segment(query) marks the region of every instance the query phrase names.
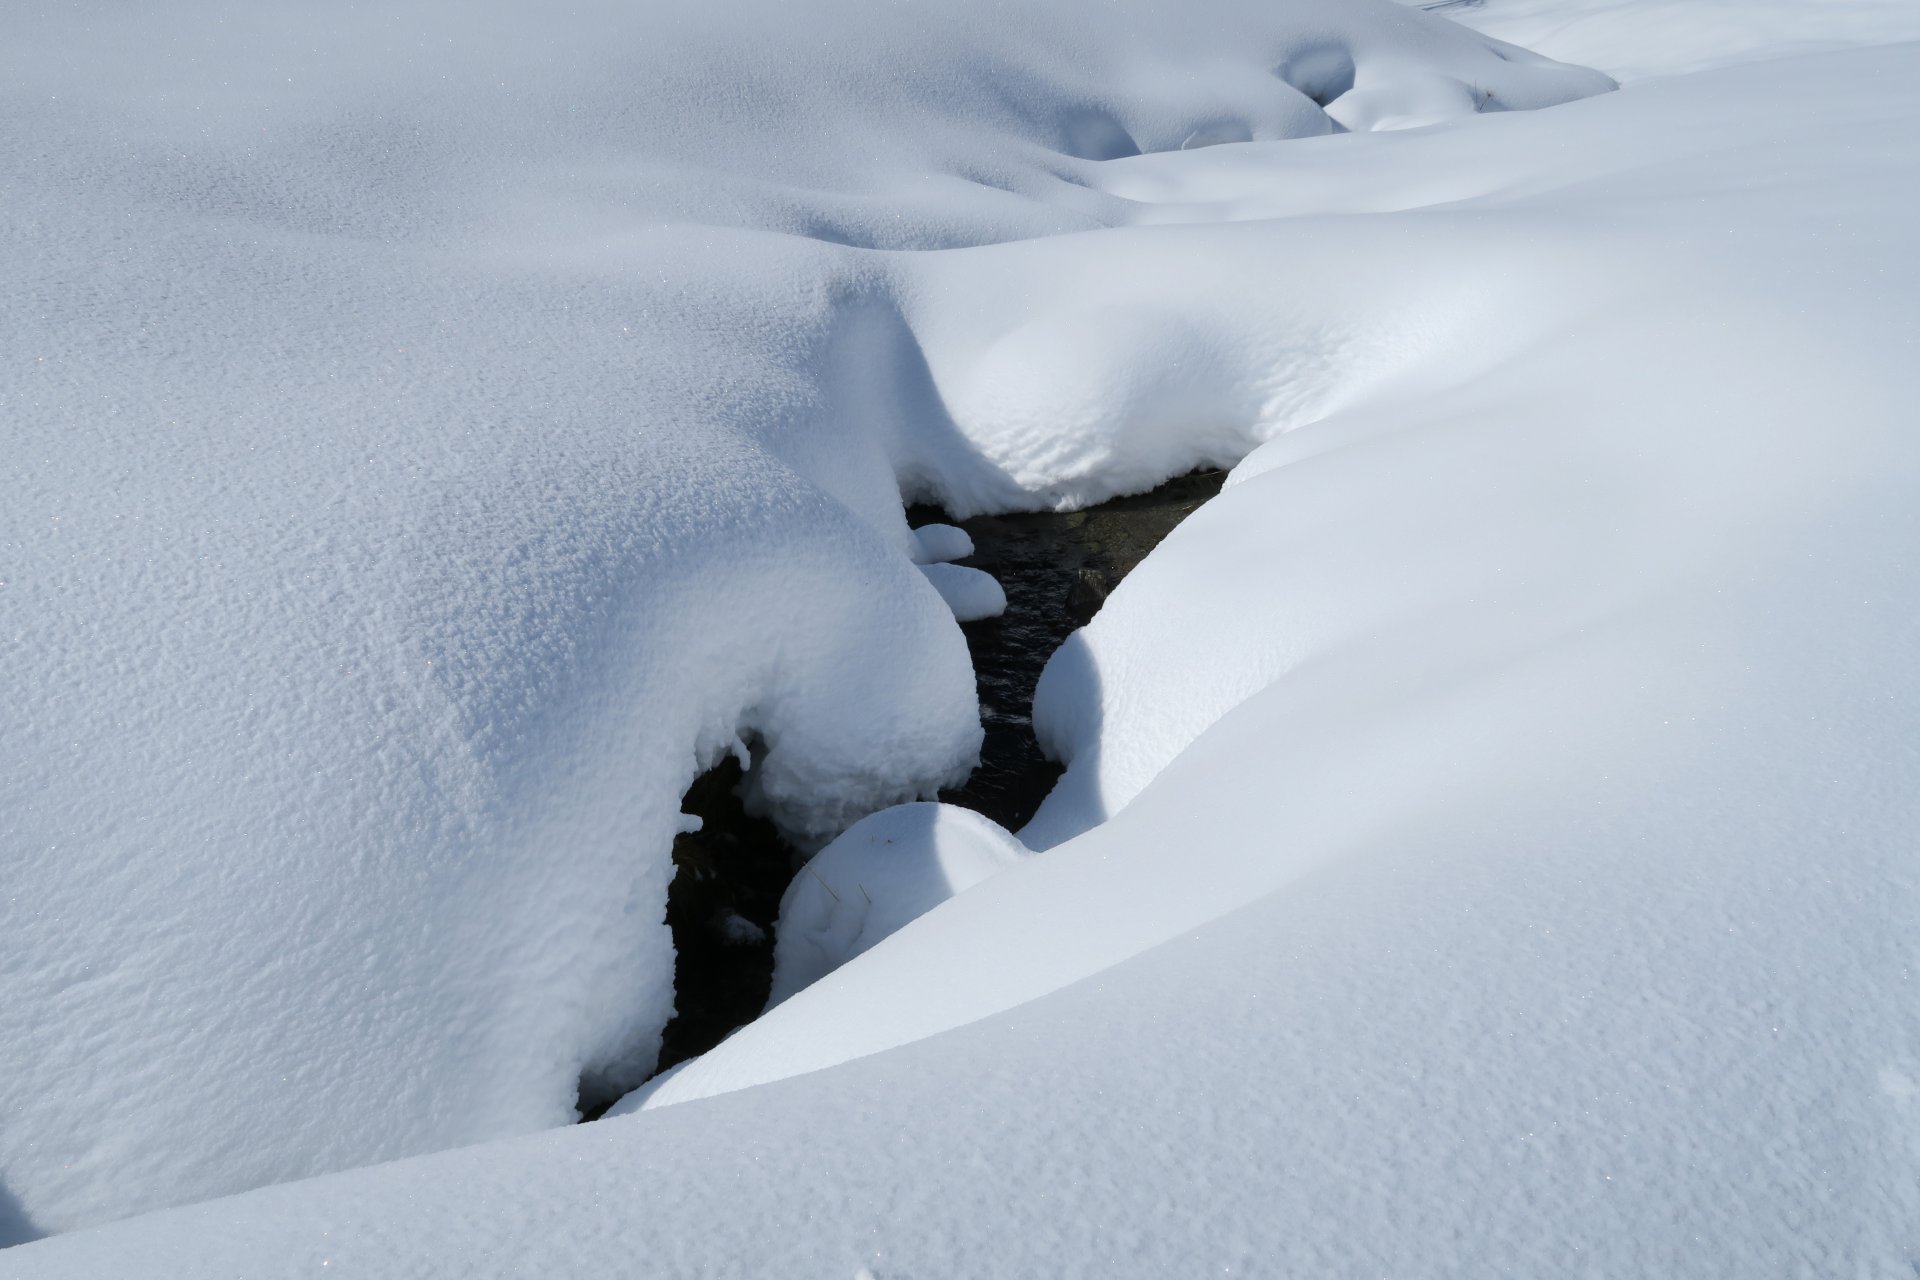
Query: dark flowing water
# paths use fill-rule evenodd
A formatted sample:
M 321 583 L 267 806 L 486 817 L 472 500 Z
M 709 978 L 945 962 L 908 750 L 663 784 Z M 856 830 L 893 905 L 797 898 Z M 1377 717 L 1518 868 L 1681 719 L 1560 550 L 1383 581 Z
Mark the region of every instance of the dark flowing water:
M 985 739 L 980 764 L 962 787 L 942 793 L 942 800 L 975 810 L 1016 831 L 1030 819 L 1059 776 L 1061 768 L 1041 755 L 1030 716 L 1034 689 L 1048 659 L 1074 630 L 1088 623 L 1114 588 L 1173 528 L 1221 489 L 1226 473 L 1215 469 L 1181 476 L 1147 493 L 1115 499 L 1078 512 L 1013 514 L 949 521 L 937 507 L 909 508 L 909 524 L 957 523 L 974 539 L 975 554 L 960 562 L 990 572 L 1004 587 L 1009 604 L 1003 616 L 964 626 L 978 681 Z
M 964 625 L 979 686 L 984 738 L 981 763 L 963 786 L 942 793 L 942 800 L 978 811 L 1015 831 L 1029 820 L 1062 771 L 1040 753 L 1031 721 L 1032 694 L 1046 661 L 1075 629 L 1088 623 L 1120 580 L 1184 518 L 1219 491 L 1226 473 L 1207 470 L 1178 478 L 1152 491 L 1072 513 L 1035 513 L 951 520 L 935 507 L 910 508 L 909 524 L 956 523 L 973 537 L 975 553 L 961 562 L 992 574 L 1005 588 L 1009 606 L 1002 617 Z M 675 1015 L 665 1030 L 656 1073 L 707 1051 L 763 1009 L 770 988 L 774 928 L 779 902 L 797 867 L 797 856 L 768 822 L 747 815 L 736 793 L 742 776 L 739 765 L 730 758 L 695 782 L 681 808 L 703 819 L 701 831 L 676 837 L 667 913 L 676 951 Z M 583 1083 L 580 1104 L 583 1118 L 594 1119 L 614 1100 L 612 1089 Z

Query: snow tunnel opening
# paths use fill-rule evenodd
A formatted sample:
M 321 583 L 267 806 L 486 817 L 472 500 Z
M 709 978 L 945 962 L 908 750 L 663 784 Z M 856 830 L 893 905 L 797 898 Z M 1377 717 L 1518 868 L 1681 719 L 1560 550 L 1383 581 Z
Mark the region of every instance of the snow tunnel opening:
M 675 835 L 665 917 L 675 946 L 674 1013 L 662 1033 L 659 1055 L 649 1078 L 708 1050 L 763 1010 L 769 994 L 773 968 L 774 926 L 782 897 L 803 857 L 766 818 L 748 814 L 742 795 L 747 773 L 731 754 L 694 780 L 683 798 L 681 812 L 700 818 L 700 830 Z M 581 1075 L 577 1107 L 583 1122 L 596 1119 L 642 1080 L 621 1080 L 592 1068 Z
M 1357 69 L 1351 52 L 1343 46 L 1328 44 L 1313 46 L 1296 51 L 1286 62 L 1274 69 L 1274 75 L 1305 96 L 1323 110 L 1351 90 L 1356 82 Z
M 736 758 L 728 755 L 689 786 L 681 810 L 701 820 L 700 831 L 679 833 L 674 840 L 666 917 L 675 945 L 675 1014 L 664 1029 L 657 1073 L 711 1048 L 738 1026 L 757 1016 L 765 1006 L 772 974 L 774 926 L 783 894 L 804 857 L 767 818 L 749 813 L 744 800 L 746 773 Z

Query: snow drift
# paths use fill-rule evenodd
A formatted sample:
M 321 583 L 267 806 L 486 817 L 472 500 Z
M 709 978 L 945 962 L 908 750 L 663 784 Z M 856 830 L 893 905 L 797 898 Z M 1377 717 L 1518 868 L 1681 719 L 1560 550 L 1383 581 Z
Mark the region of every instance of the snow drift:
M 580 1074 L 638 1081 L 669 1011 L 672 958 L 661 912 L 681 790 L 726 751 L 752 751 L 753 801 L 802 843 L 821 843 L 867 810 L 924 795 L 968 769 L 980 736 L 965 647 L 901 517 L 902 494 L 965 509 L 1082 501 L 1239 453 L 1288 423 L 1230 386 L 1195 434 L 1176 431 L 1185 386 L 1142 367 L 1127 379 L 1120 436 L 1077 400 L 1115 357 L 1148 355 L 1162 330 L 1140 315 L 1080 348 L 1048 307 L 1029 320 L 1012 285 L 990 332 L 945 316 L 971 286 L 906 251 L 989 244 L 1126 222 L 1132 203 L 1092 180 L 1106 158 L 1566 101 L 1608 82 L 1387 3 L 1019 4 L 981 15 L 963 6 L 588 4 L 563 16 L 535 5 L 259 6 L 180 2 L 16 13 L 0 58 L 5 449 L 0 451 L 1 702 L 0 1175 L 18 1236 L 570 1121 Z M 1198 373 L 1236 375 L 1273 357 L 1230 331 L 1189 333 Z M 1060 429 L 1034 430 L 1035 354 L 1061 362 Z M 963 612 L 991 612 L 989 584 L 937 568 Z
M 1189 388 L 1198 449 L 1269 431 L 1224 491 L 1151 555 L 1048 672 L 1041 717 L 1070 774 L 1025 838 L 1048 844 L 900 929 L 661 1084 L 637 1114 L 172 1211 L 0 1254 L 21 1275 L 297 1273 L 576 1274 L 644 1266 L 666 1274 L 856 1276 L 1191 1275 L 1904 1275 L 1920 1255 L 1913 863 L 1920 698 L 1911 670 L 1920 606 L 1913 298 L 1919 291 L 1920 47 L 1900 46 L 1715 70 L 1563 107 L 1417 131 L 1129 157 L 1086 172 L 1088 189 L 1125 195 L 1127 228 L 922 256 L 908 310 L 959 422 L 984 432 L 998 392 L 980 368 L 1024 369 L 1015 330 L 1055 354 L 1065 490 L 1098 476 L 1091 423 L 1173 456 L 1174 386 Z M 1101 319 L 1136 363 L 1074 331 Z
M 27 290 L 0 304 L 34 358 L 8 493 L 6 818 L 0 1229 L 52 1230 L 245 1183 L 564 1119 L 571 1073 L 595 1055 L 642 1059 L 664 1002 L 653 900 L 677 791 L 700 763 L 753 736 L 763 803 L 811 840 L 966 763 L 972 707 L 950 613 L 919 568 L 965 554 L 952 534 L 905 531 L 902 493 L 969 509 L 1082 502 L 1200 463 L 1239 460 L 1228 489 L 1160 545 L 1049 667 L 1035 713 L 1069 771 L 1017 848 L 980 824 L 947 875 L 939 808 L 888 810 L 832 846 L 854 883 L 894 823 L 919 842 L 898 900 L 938 906 L 874 943 L 860 915 L 814 917 L 835 968 L 608 1120 L 250 1192 L 7 1250 L 0 1275 L 767 1275 L 1907 1275 L 1920 1255 L 1920 1018 L 1915 1004 L 1920 442 L 1916 442 L 1920 45 L 1886 46 L 1891 9 L 1858 0 L 1805 57 L 1800 2 L 1741 5 L 1739 26 L 1784 59 L 1649 82 L 1543 113 L 1486 113 L 1602 86 L 1410 14 L 1359 6 L 1265 10 L 826 11 L 720 31 L 695 14 L 495 33 L 499 48 L 459 52 L 373 21 L 311 90 L 271 56 L 154 106 L 150 69 L 42 102 L 68 57 L 171 35 L 142 18 L 16 54 L 19 112 L 122 122 L 65 126 L 5 213 Z M 1474 22 L 1552 25 L 1566 57 L 1628 49 L 1609 69 L 1694 66 L 1717 0 L 1630 3 L 1496 0 Z M 222 94 L 331 121 L 277 142 Z M 201 25 L 195 47 L 274 48 L 258 27 Z M 81 202 L 110 170 L 150 184 L 110 205 Z M 386 340 L 352 380 L 338 344 L 369 330 Z M 1280 140 L 1327 129 L 1330 120 L 1439 127 Z M 353 702 L 339 649 L 394 705 Z

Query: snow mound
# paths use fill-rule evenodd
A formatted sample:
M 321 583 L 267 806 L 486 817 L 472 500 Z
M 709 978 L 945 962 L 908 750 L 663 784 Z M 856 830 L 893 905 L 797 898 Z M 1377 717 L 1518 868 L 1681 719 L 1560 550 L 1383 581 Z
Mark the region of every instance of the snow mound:
M 913 530 L 914 543 L 913 560 L 919 564 L 943 563 L 966 558 L 974 553 L 974 545 L 969 534 L 963 529 L 948 524 L 928 524 Z
M 886 809 L 862 819 L 813 857 L 797 875 L 783 898 L 776 933 L 775 967 L 769 1004 L 777 1004 L 867 950 L 937 905 L 1028 856 L 1025 847 L 1001 826 L 970 810 L 940 803 L 919 803 Z
M 1007 602 L 1004 590 L 992 576 L 978 569 L 946 563 L 921 565 L 921 571 L 953 612 L 955 619 L 963 623 L 999 616 L 1005 611 Z

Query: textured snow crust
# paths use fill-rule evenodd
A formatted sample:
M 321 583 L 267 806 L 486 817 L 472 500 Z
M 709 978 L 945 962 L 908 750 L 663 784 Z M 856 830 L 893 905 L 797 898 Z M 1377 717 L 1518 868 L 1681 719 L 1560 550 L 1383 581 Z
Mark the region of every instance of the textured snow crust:
M 1162 352 L 1220 362 L 1270 342 L 1260 394 L 1297 414 L 1131 576 L 1047 674 L 1042 718 L 1070 773 L 1026 838 L 1051 845 L 946 900 L 662 1082 L 634 1115 L 178 1209 L 0 1254 L 17 1275 L 588 1274 L 887 1276 L 1449 1275 L 1904 1276 L 1920 1257 L 1920 1003 L 1915 1002 L 1919 591 L 1920 369 L 1911 299 L 1920 295 L 1920 47 L 1908 45 L 1721 68 L 1543 112 L 1402 132 L 1129 159 L 1098 170 L 1102 189 L 1164 193 L 1131 228 L 933 256 L 921 295 L 976 299 L 972 317 L 941 309 L 955 344 L 1020 322 L 1064 352 L 1075 316 L 1218 326 Z M 1063 360 L 1058 378 L 1144 409 L 1157 402 Z M 1195 382 L 1195 424 L 1225 429 L 1226 392 Z
M 725 753 L 751 755 L 753 801 L 805 845 L 964 775 L 980 741 L 971 671 L 952 613 L 991 613 L 994 591 L 908 534 L 903 496 L 971 510 L 1084 502 L 1241 454 L 1399 361 L 1422 359 L 1418 341 L 1352 366 L 1307 297 L 1256 308 L 1257 333 L 1214 316 L 1170 275 L 1100 300 L 1048 257 L 905 254 L 1093 230 L 1134 220 L 1138 202 L 1100 185 L 1107 158 L 1557 103 L 1610 87 L 1600 75 L 1554 64 L 1383 0 L 925 6 L 854 3 L 269 5 L 37 6 L 10 14 L 0 60 L 0 361 L 0 871 L 0 1231 L 13 1240 L 291 1178 L 567 1123 L 581 1072 L 638 1080 L 669 1012 L 672 954 L 661 916 L 679 794 Z M 1115 259 L 1069 248 L 1083 272 L 1114 274 Z

